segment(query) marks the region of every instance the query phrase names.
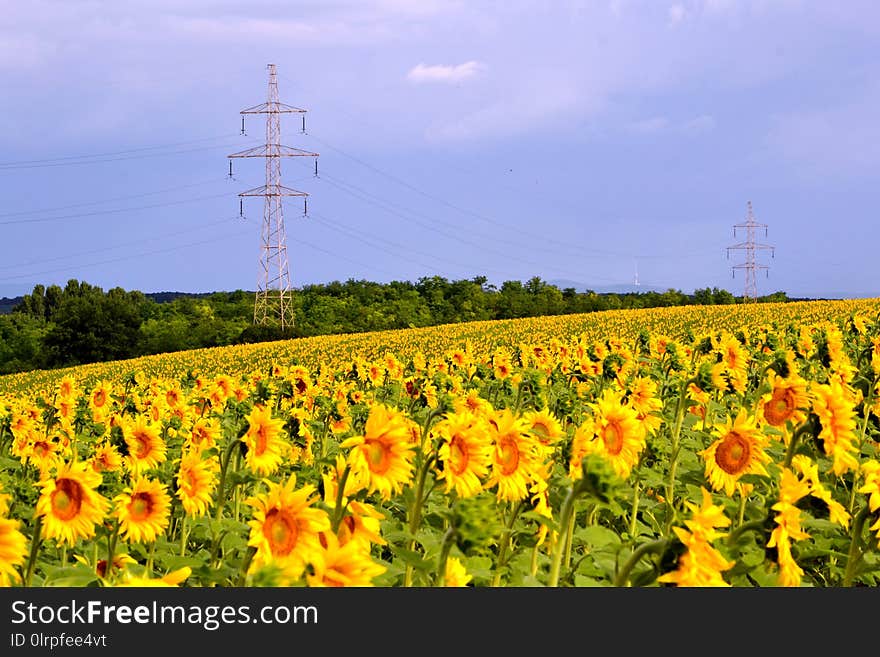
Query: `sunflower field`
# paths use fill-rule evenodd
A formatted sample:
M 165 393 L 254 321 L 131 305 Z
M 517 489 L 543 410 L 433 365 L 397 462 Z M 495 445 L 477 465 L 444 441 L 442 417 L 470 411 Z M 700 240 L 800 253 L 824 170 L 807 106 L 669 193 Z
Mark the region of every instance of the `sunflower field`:
M 0 586 L 58 586 L 655 587 L 659 586 L 802 587 L 875 586 L 880 572 L 880 299 L 646 309 L 476 323 L 229 347 L 0 377 Z

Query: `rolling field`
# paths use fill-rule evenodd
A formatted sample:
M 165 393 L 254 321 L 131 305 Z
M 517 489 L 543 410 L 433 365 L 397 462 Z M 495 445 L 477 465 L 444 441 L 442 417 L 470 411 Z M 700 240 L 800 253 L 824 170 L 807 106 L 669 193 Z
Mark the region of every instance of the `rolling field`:
M 880 299 L 753 305 L 675 307 L 474 323 L 217 348 L 0 377 L 0 583 L 16 586 L 165 585 L 192 586 L 874 586 L 878 581 L 880 534 L 880 389 Z

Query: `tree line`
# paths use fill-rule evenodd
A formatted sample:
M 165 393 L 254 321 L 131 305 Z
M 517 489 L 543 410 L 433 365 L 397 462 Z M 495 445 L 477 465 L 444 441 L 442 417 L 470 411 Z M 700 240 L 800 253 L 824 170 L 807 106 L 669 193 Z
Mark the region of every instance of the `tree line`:
M 254 293 L 241 290 L 192 295 L 172 293 L 147 294 L 115 287 L 108 290 L 71 278 L 64 287 L 37 285 L 5 314 L 0 314 L 0 374 L 60 367 L 191 349 L 308 336 L 408 328 L 460 322 L 593 312 L 604 310 L 699 304 L 704 305 L 731 304 L 743 301 L 726 290 L 715 288 L 696 289 L 692 295 L 671 289 L 664 292 L 602 293 L 557 287 L 536 276 L 525 282 L 510 280 L 497 287 L 481 276 L 458 281 L 436 276 L 410 281 L 375 282 L 354 279 L 305 286 L 293 292 L 294 328 L 283 332 L 275 327 L 253 325 Z M 791 301 L 782 291 L 758 299 L 762 301 Z

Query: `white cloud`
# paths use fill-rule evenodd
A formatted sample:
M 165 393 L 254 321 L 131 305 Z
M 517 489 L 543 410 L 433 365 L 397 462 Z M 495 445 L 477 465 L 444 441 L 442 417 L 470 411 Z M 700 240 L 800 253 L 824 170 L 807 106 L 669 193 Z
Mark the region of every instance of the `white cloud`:
M 406 78 L 411 81 L 417 83 L 428 82 L 458 82 L 473 77 L 485 68 L 484 64 L 474 61 L 470 61 L 457 65 L 425 65 L 421 63 L 417 65 L 408 72 Z

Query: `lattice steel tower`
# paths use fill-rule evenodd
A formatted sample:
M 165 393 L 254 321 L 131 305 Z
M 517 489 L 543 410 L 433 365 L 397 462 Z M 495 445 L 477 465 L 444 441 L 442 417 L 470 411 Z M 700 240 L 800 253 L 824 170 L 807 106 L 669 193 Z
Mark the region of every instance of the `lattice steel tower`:
M 307 193 L 285 187 L 281 183 L 281 157 L 318 157 L 317 153 L 281 145 L 280 115 L 284 113 L 299 113 L 303 115 L 302 133 L 305 133 L 305 110 L 280 103 L 279 98 L 275 64 L 268 64 L 269 77 L 267 102 L 241 111 L 243 135 L 245 114 L 266 114 L 266 141 L 264 145 L 229 155 L 228 158 L 245 158 L 260 157 L 265 158 L 265 185 L 240 193 L 239 197 L 264 196 L 264 212 L 258 283 L 254 308 L 254 324 L 277 324 L 282 330 L 293 327 L 294 318 L 282 202 L 283 196 L 295 196 L 308 197 Z M 307 214 L 307 199 L 304 197 L 304 215 Z M 240 199 L 240 211 L 243 215 L 243 199 Z M 232 159 L 228 175 L 232 176 Z M 317 175 L 317 160 L 315 160 L 315 175 Z
M 747 207 L 747 220 L 743 223 L 735 224 L 733 228 L 735 238 L 737 228 L 746 230 L 746 241 L 727 247 L 727 255 L 729 259 L 731 250 L 744 250 L 746 254 L 746 261 L 731 268 L 734 278 L 736 269 L 745 269 L 744 301 L 752 300 L 757 301 L 757 289 L 756 274 L 757 270 L 764 270 L 769 277 L 768 266 L 756 263 L 756 251 L 761 250 L 771 250 L 771 257 L 775 257 L 775 247 L 755 242 L 756 231 L 763 228 L 766 237 L 767 234 L 767 225 L 755 221 L 752 211 L 752 205 L 750 200 Z

